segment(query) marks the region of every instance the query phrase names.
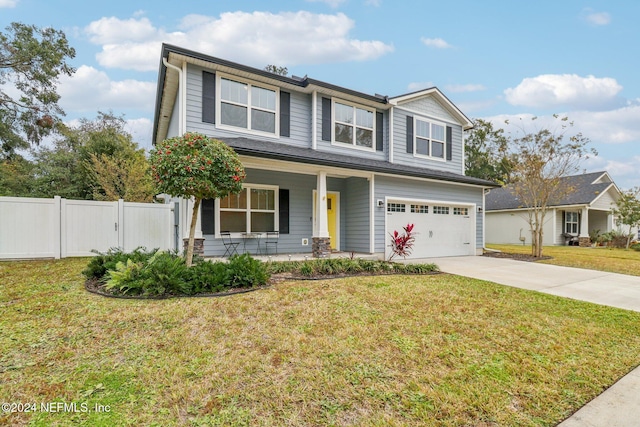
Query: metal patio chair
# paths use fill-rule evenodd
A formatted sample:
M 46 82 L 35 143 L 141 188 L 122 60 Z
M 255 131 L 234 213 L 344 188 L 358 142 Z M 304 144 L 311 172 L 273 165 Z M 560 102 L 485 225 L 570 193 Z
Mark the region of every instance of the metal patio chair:
M 220 233 L 222 240 L 223 244 L 225 247 L 225 252 L 224 257 L 235 255 L 239 255 L 237 249 L 241 242 L 233 242 L 232 240 L 231 233 L 227 231 Z
M 279 233 L 278 231 L 275 231 L 271 232 L 266 232 L 266 237 L 264 242 L 265 246 L 265 252 L 267 256 L 269 253 L 269 247 L 270 245 L 274 247 L 275 247 L 275 252 L 276 256 L 278 253 L 277 246 L 279 237 Z

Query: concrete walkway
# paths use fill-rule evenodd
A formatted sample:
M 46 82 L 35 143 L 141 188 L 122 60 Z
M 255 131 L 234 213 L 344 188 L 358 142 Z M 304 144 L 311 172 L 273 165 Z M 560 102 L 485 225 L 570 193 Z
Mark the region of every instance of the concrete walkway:
M 443 272 L 490 281 L 502 284 L 584 301 L 636 311 L 640 312 L 640 277 L 505 259 L 479 256 L 414 260 L 414 262 L 431 262 L 437 264 Z M 559 425 L 559 427 L 627 427 L 640 425 L 640 367 L 638 367 Z

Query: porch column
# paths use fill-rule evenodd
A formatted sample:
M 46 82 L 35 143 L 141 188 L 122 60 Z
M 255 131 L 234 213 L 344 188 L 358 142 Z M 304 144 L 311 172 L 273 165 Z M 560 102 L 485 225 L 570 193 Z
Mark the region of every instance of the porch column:
M 330 244 L 330 238 L 328 228 L 327 196 L 326 173 L 325 171 L 320 171 L 317 176 L 316 197 L 317 195 L 316 206 L 316 222 L 313 234 L 312 243 L 312 248 L 313 256 L 321 258 L 326 257 L 330 254 L 331 249 Z
M 580 233 L 579 236 L 579 245 L 583 247 L 588 247 L 591 243 L 589 235 L 589 231 L 588 224 L 589 224 L 588 217 L 589 212 L 588 207 L 583 207 L 581 213 Z

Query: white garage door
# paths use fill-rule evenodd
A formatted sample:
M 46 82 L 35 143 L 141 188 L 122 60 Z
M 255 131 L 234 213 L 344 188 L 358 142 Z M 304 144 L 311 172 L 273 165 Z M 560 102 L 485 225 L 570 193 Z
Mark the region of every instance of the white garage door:
M 396 200 L 388 200 L 386 210 L 386 242 L 388 246 L 389 234 L 396 230 L 403 233 L 403 227 L 409 224 L 414 224 L 415 241 L 410 258 L 475 255 L 475 209 L 473 205 L 457 205 L 440 202 L 423 202 Z M 391 248 L 387 247 L 385 251 L 388 259 Z

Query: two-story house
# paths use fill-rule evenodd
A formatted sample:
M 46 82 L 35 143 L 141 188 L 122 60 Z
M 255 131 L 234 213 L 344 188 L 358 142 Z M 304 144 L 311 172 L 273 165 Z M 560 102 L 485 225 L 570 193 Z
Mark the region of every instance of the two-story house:
M 369 95 L 306 77 L 286 77 L 170 45 L 162 45 L 153 134 L 154 143 L 188 132 L 199 132 L 221 140 L 236 150 L 246 168 L 247 176 L 242 193 L 219 200 L 204 201 L 200 213 L 197 237 L 204 237 L 204 256 L 219 256 L 226 252 L 221 232 L 229 232 L 232 239 L 242 242 L 240 248 L 255 252 L 260 248 L 260 235 L 270 231 L 279 231 L 278 253 L 311 253 L 315 247 L 314 256 L 324 256 L 328 250 L 376 254 L 389 257 L 389 234 L 410 223 L 415 224 L 416 239 L 412 258 L 480 254 L 484 244 L 484 197 L 486 189 L 496 187 L 492 182 L 464 176 L 464 152 L 463 131 L 473 126 L 470 120 L 435 87 L 395 97 Z

